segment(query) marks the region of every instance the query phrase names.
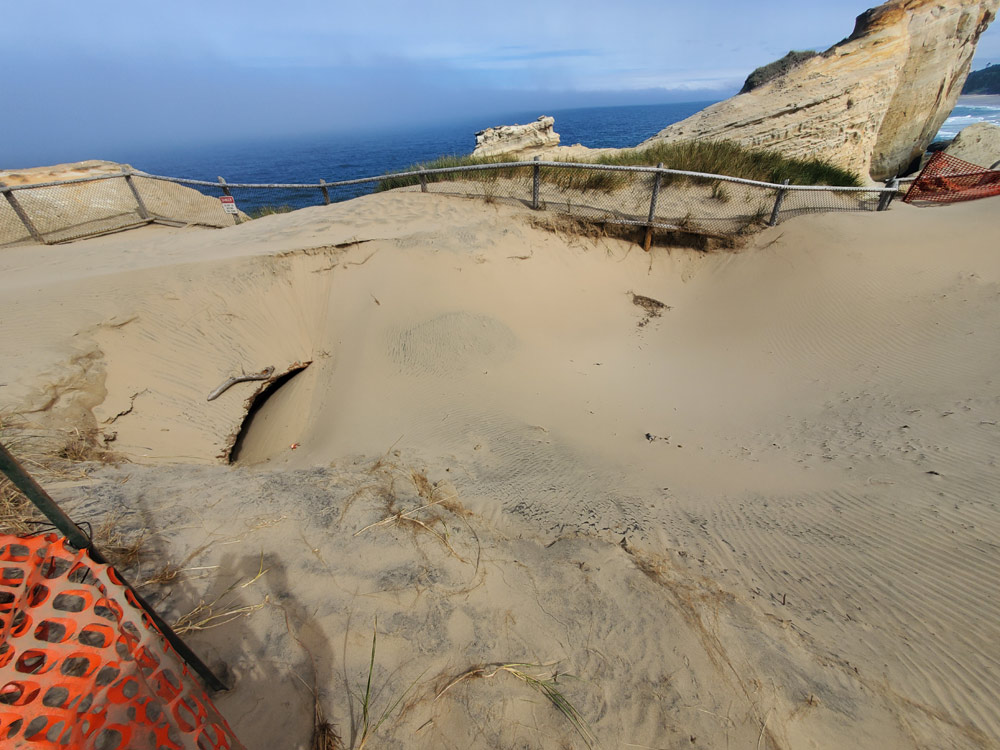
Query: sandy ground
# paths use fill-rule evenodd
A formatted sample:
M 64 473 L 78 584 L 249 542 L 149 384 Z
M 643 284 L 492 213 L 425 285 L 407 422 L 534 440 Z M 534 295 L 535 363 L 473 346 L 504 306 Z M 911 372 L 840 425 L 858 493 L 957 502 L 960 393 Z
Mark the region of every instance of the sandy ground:
M 369 747 L 520 748 L 679 748 L 1000 747 L 999 473 L 1000 223 L 995 199 L 941 208 L 801 217 L 756 236 L 743 251 L 704 254 L 577 237 L 541 228 L 530 210 L 429 194 L 393 193 L 271 217 L 219 231 L 155 227 L 62 246 L 0 250 L 0 405 L 44 424 L 96 428 L 125 462 L 50 488 L 79 521 L 116 517 L 124 528 L 147 529 L 146 553 L 134 577 L 172 620 L 202 603 L 220 618 L 188 636 L 194 648 L 227 671 L 235 687 L 216 701 L 248 748 L 308 747 L 314 695 L 349 747 L 362 744 L 361 707 L 377 617 L 373 714 L 399 704 L 367 741 Z M 279 374 L 305 366 L 259 407 L 230 456 L 259 383 L 240 383 L 209 403 L 207 394 L 229 377 L 273 366 Z M 530 684 L 495 666 L 454 683 L 475 666 L 509 664 L 553 682 L 586 722 L 581 732 Z M 182 571 L 165 584 L 148 582 L 169 562 Z

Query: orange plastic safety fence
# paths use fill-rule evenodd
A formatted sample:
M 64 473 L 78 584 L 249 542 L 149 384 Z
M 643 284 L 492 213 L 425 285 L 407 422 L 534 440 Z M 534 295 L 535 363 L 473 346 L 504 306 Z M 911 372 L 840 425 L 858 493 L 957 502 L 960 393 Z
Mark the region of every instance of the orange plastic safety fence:
M 912 184 L 904 199 L 905 202 L 925 201 L 939 203 L 950 203 L 1000 195 L 1000 171 L 987 170 L 980 166 L 958 159 L 943 152 L 937 152 L 930 159 L 917 179 Z
M 242 747 L 206 694 L 110 566 L 95 563 L 85 551 L 76 551 L 54 534 L 23 538 L 0 535 L 0 747 L 64 750 L 236 750 Z

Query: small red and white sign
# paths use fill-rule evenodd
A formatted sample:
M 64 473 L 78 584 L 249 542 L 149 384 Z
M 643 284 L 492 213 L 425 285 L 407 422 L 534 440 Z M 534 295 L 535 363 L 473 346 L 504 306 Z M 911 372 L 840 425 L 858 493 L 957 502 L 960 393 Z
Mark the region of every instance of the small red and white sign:
M 238 210 L 235 204 L 235 199 L 231 196 L 225 195 L 220 197 L 220 201 L 222 204 L 224 211 L 228 214 L 237 214 Z

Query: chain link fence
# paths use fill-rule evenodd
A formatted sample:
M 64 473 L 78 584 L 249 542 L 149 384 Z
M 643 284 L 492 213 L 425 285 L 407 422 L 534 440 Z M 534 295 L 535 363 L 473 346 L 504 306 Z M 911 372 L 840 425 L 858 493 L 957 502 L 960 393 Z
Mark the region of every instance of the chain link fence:
M 899 191 L 897 183 L 886 187 L 801 186 L 760 182 L 739 178 L 652 167 L 630 167 L 538 161 L 425 171 L 384 177 L 381 187 L 477 197 L 488 201 L 514 203 L 597 222 L 728 237 L 740 235 L 802 214 L 837 211 L 874 211 L 886 209 Z
M 848 188 L 778 184 L 661 168 L 534 161 L 429 169 L 340 182 L 297 184 L 254 184 L 201 181 L 151 175 L 124 168 L 121 174 L 102 175 L 62 182 L 8 186 L 0 184 L 0 246 L 33 243 L 55 244 L 153 223 L 183 226 L 227 227 L 275 213 L 345 201 L 374 192 L 392 189 L 461 196 L 554 212 L 588 221 L 731 238 L 795 216 L 815 212 L 885 210 L 898 191 L 897 183 L 887 187 Z

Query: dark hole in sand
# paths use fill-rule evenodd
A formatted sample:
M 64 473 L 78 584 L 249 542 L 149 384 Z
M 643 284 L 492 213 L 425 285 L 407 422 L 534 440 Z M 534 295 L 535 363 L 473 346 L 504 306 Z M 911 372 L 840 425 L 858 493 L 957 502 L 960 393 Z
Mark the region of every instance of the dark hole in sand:
M 232 464 L 238 461 L 245 437 L 251 429 L 255 416 L 266 403 L 271 398 L 295 377 L 309 366 L 312 362 L 307 362 L 299 366 L 294 367 L 286 373 L 269 383 L 256 397 L 248 410 L 232 448 L 229 453 L 228 462 Z

